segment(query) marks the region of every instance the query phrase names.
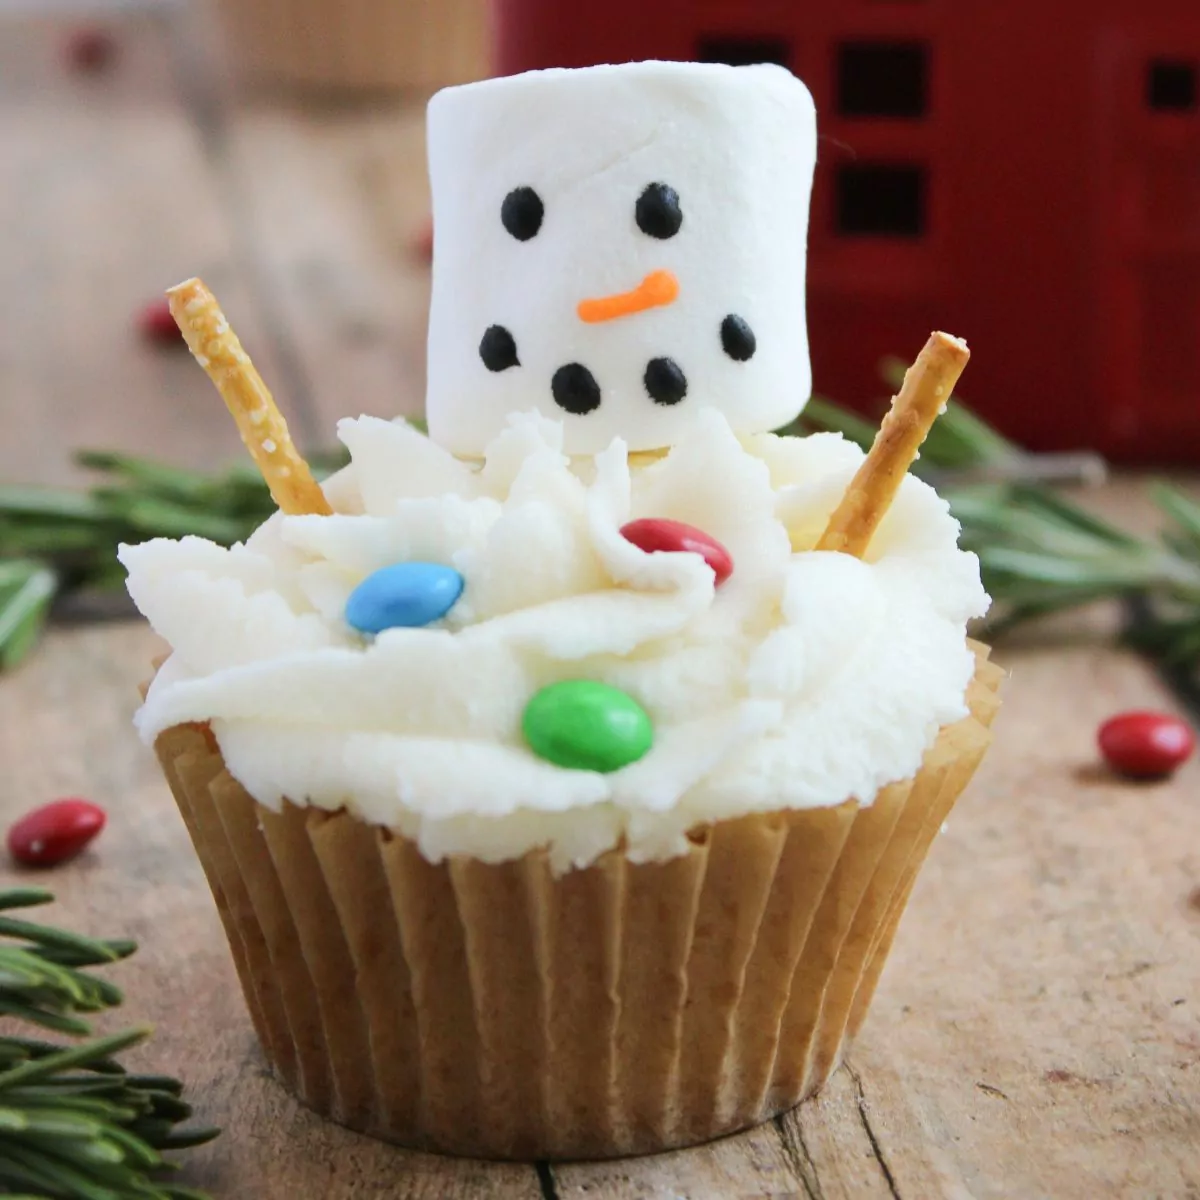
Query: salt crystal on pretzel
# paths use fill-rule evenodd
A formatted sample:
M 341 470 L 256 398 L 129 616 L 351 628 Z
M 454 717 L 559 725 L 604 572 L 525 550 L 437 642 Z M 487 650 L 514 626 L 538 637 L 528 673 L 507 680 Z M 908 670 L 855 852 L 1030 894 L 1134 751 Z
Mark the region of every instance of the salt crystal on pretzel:
M 170 309 L 193 355 L 216 386 L 234 418 L 243 441 L 262 474 L 278 507 L 286 514 L 330 514 L 332 510 L 307 463 L 294 446 L 285 421 L 272 396 L 222 312 L 213 294 L 201 280 L 192 278 L 168 290 Z
M 826 551 L 837 551 L 862 558 L 937 416 L 942 412 L 970 356 L 965 342 L 946 333 L 934 332 L 908 373 L 884 420 L 868 454 L 831 517 L 815 549 Z

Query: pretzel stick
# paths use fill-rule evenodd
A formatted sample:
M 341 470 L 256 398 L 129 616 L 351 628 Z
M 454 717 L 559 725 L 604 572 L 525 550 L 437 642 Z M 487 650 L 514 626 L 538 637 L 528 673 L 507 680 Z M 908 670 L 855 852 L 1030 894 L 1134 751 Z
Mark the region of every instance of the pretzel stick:
M 278 507 L 286 514 L 330 514 L 332 510 L 303 457 L 297 451 L 274 399 L 226 320 L 213 294 L 201 280 L 193 278 L 168 290 L 170 310 L 195 358 L 212 380 L 234 418 L 243 441 L 264 478 Z
M 815 549 L 826 551 L 837 551 L 862 558 L 937 416 L 941 413 L 970 356 L 966 343 L 946 333 L 934 332 L 906 376 L 900 391 L 895 397 L 870 450 L 831 517 Z

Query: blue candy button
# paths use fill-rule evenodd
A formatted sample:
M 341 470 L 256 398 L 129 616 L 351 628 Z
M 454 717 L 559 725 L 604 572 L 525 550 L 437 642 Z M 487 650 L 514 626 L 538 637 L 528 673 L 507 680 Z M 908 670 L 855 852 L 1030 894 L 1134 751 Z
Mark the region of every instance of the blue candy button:
M 443 565 L 425 562 L 405 562 L 381 568 L 365 578 L 349 596 L 344 612 L 346 623 L 363 634 L 375 634 L 394 627 L 422 627 L 439 619 L 453 607 L 463 590 L 463 578 L 459 572 Z

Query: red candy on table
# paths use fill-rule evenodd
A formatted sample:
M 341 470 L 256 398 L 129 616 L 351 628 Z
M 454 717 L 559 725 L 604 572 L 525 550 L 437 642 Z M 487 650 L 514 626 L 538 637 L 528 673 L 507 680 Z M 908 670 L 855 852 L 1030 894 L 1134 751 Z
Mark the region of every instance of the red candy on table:
M 145 305 L 138 315 L 137 322 L 139 332 L 147 341 L 183 348 L 186 344 L 170 310 L 168 298 L 162 297 Z
M 76 856 L 101 832 L 106 822 L 105 811 L 89 801 L 77 798 L 69 798 L 52 802 L 29 812 L 10 828 L 7 839 L 9 852 L 16 861 L 26 866 L 51 867 L 62 863 Z
M 1169 775 L 1191 756 L 1195 747 L 1195 736 L 1187 723 L 1173 715 L 1149 711 L 1133 711 L 1114 716 L 1101 726 L 1098 733 L 1099 748 L 1109 766 L 1118 773 L 1132 778 L 1151 779 L 1162 778 Z
M 116 42 L 112 35 L 103 29 L 92 27 L 84 27 L 76 30 L 69 36 L 65 44 L 65 54 L 67 62 L 73 70 L 90 73 L 102 71 L 110 65 L 116 54 Z
M 417 260 L 425 264 L 432 263 L 434 234 L 432 219 L 428 219 L 418 230 L 411 241 L 412 253 Z
M 733 562 L 729 552 L 715 539 L 691 525 L 669 519 L 646 518 L 630 521 L 619 530 L 626 539 L 646 552 L 690 552 L 699 554 L 714 572 L 716 586 L 720 586 L 733 572 Z

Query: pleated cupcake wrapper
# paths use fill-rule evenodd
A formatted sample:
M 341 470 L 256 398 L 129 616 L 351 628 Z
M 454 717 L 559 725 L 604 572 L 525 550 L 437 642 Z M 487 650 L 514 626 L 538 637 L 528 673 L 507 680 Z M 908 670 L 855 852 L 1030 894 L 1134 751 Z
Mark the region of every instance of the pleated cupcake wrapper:
M 431 865 L 409 841 L 346 815 L 285 805 L 279 814 L 257 804 L 227 772 L 212 734 L 202 725 L 178 726 L 159 737 L 156 749 L 209 879 L 258 1036 L 277 1073 L 306 1104 L 339 1122 L 411 1146 L 478 1157 L 571 1158 L 635 1154 L 703 1141 L 763 1121 L 815 1092 L 836 1069 L 865 1015 L 920 864 L 988 745 L 1001 672 L 977 646 L 978 670 L 969 692 L 970 718 L 943 730 L 914 779 L 885 788 L 870 805 L 768 813 L 723 821 L 693 831 L 686 854 L 662 863 L 632 864 L 616 849 L 585 869 L 554 877 L 540 851 L 498 866 L 463 857 Z
M 321 88 L 356 89 L 429 89 L 481 78 L 488 72 L 487 0 L 215 0 L 227 45 L 245 73 L 255 80 Z

